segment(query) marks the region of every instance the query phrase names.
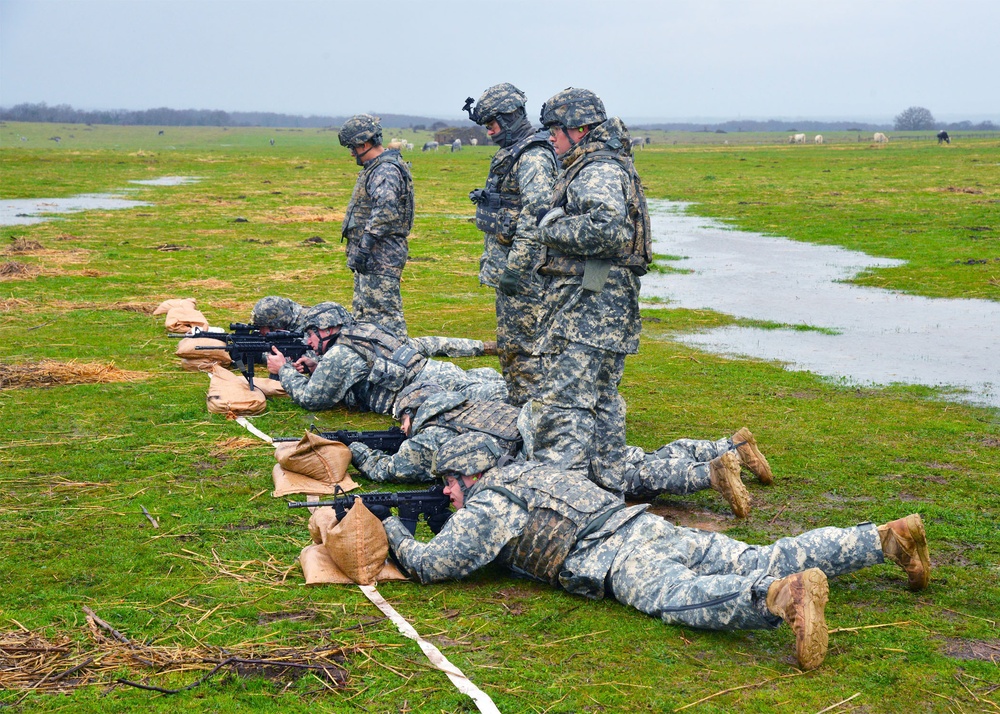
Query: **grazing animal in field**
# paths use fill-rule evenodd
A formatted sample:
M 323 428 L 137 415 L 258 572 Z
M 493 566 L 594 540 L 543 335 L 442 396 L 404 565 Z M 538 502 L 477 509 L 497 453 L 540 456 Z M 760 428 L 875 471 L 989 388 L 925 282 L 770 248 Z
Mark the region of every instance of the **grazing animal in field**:
M 412 143 L 406 142 L 405 147 L 408 151 L 412 151 L 414 149 L 414 145 Z
M 888 136 L 881 132 L 876 132 L 873 136 L 873 143 L 888 143 L 889 141 Z
M 462 151 L 462 143 L 460 139 L 455 139 L 451 145 L 451 152 Z
M 273 146 L 275 145 L 275 139 L 273 138 L 272 137 L 269 141 L 270 145 Z
M 938 132 L 936 136 L 938 140 L 939 145 L 943 143 L 950 144 L 950 137 L 947 131 L 943 130 Z
M 61 137 L 57 136 L 53 136 L 55 137 L 50 137 L 50 141 L 51 140 L 55 142 L 58 143 L 61 141 Z
M 439 146 L 438 142 L 434 141 L 425 142 L 422 148 L 422 152 L 432 151 L 436 152 Z
M 164 135 L 164 130 L 159 130 L 158 133 L 158 135 Z
M 386 145 L 386 149 L 404 150 L 406 143 L 400 139 L 394 139 Z
M 814 143 L 817 144 L 822 144 L 824 143 L 824 139 L 822 135 L 816 135 L 814 139 Z
M 797 133 L 789 136 L 789 144 L 804 144 L 806 139 L 805 133 Z
M 478 144 L 478 140 L 475 138 L 471 138 L 469 141 L 470 145 L 473 146 L 477 146 Z

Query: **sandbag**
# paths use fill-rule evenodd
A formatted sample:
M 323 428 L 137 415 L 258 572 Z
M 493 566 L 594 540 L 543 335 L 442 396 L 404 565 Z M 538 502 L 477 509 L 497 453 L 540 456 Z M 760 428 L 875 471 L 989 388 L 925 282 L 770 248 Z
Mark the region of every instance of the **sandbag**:
M 207 397 L 207 406 L 210 413 L 224 414 L 231 418 L 235 418 L 239 416 L 256 415 L 262 413 L 266 408 L 266 399 L 263 393 L 258 390 L 250 390 L 248 382 L 242 375 L 238 375 L 228 371 L 219 365 L 214 365 L 209 372 L 210 376 L 210 382 Z
M 183 338 L 178 344 L 175 355 L 180 358 L 182 368 L 188 371 L 210 371 L 215 364 L 227 367 L 232 364 L 232 359 L 224 348 L 224 343 L 217 340 L 206 338 Z M 196 347 L 218 347 L 218 349 L 202 350 L 197 350 Z
M 275 489 L 272 495 L 278 497 L 294 493 L 322 495 L 330 495 L 340 491 L 349 491 L 359 487 L 347 472 L 352 456 L 349 448 L 342 443 L 325 439 L 311 432 L 307 432 L 298 443 L 281 443 L 276 446 L 275 455 L 277 462 L 272 472 Z

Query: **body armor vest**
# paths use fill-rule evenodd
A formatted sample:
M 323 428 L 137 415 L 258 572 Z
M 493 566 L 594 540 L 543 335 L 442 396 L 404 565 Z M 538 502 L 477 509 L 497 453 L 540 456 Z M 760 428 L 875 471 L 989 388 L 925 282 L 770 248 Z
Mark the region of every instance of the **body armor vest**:
M 550 151 L 554 151 L 547 139 L 548 133 L 543 131 L 526 136 L 508 147 L 500 148 L 492 160 L 485 188 L 474 191 L 469 195 L 477 203 L 475 221 L 478 229 L 486 233 L 495 234 L 502 245 L 508 246 L 512 244 L 522 207 L 520 192 L 512 190 L 514 184 L 509 178 L 518 160 L 525 151 L 534 146 L 544 146 Z
M 375 323 L 360 322 L 342 327 L 335 344 L 348 347 L 364 358 L 370 368 L 368 379 L 360 382 L 353 388 L 355 395 L 362 404 L 367 404 L 372 411 L 383 414 L 391 414 L 396 395 L 401 389 L 415 379 L 425 366 L 427 360 L 411 346 Z
M 408 166 L 397 150 L 387 150 L 362 169 L 359 175 L 342 224 L 342 237 L 352 241 L 360 239 L 371 215 L 373 204 L 367 185 L 370 177 L 377 167 L 387 163 L 392 164 L 400 173 L 404 182 L 403 200 L 405 204 L 401 212 L 402 218 L 398 227 L 393 231 L 393 235 L 405 237 L 410 233 L 414 222 L 413 189 L 413 180 Z
M 523 441 L 516 422 L 521 409 L 500 401 L 472 402 L 466 401 L 461 404 L 424 420 L 420 426 L 435 426 L 445 428 L 459 435 L 472 431 L 484 433 L 494 437 L 503 452 L 512 457 L 516 455 L 520 449 Z
M 653 259 L 649 213 L 643 188 L 631 157 L 621 152 L 607 149 L 598 149 L 586 153 L 563 173 L 554 185 L 552 207 L 566 207 L 568 187 L 583 168 L 597 162 L 613 163 L 621 167 L 629 178 L 626 196 L 628 214 L 634 233 L 632 242 L 621 254 L 613 259 L 614 264 L 622 266 L 639 276 L 644 275 Z M 583 275 L 585 261 L 572 256 L 550 254 L 543 274 Z
M 482 488 L 499 492 L 528 510 L 529 520 L 522 534 L 504 547 L 500 555 L 501 562 L 514 571 L 557 586 L 561 566 L 579 539 L 600 527 L 612 515 L 626 506 L 612 494 L 591 483 L 565 479 L 565 475 L 552 468 L 532 463 L 492 470 L 480 481 Z

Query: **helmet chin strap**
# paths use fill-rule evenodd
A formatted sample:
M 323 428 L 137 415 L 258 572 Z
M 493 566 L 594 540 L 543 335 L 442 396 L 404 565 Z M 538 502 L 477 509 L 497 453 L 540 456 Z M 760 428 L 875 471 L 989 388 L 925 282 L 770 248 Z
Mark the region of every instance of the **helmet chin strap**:
M 362 166 L 363 164 L 363 157 L 375 148 L 375 144 L 371 143 L 368 149 L 364 152 L 359 155 L 356 151 L 356 147 L 354 147 L 355 151 L 355 160 L 357 165 Z

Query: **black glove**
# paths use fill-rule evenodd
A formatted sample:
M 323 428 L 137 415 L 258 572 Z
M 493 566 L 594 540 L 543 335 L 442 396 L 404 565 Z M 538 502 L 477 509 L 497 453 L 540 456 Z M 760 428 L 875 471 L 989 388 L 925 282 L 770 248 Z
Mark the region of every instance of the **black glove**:
M 371 260 L 371 254 L 370 250 L 360 249 L 348 257 L 347 264 L 350 269 L 355 272 L 362 275 L 366 274 Z
M 429 527 L 434 534 L 439 533 L 452 515 L 452 511 L 447 511 L 430 516 L 426 519 Z
M 518 288 L 520 280 L 520 273 L 508 267 L 504 271 L 499 281 L 499 289 L 505 296 L 513 296 L 518 294 Z
M 388 506 L 374 504 L 374 505 L 367 506 L 368 510 L 381 521 L 382 521 L 391 516 L 391 508 Z

